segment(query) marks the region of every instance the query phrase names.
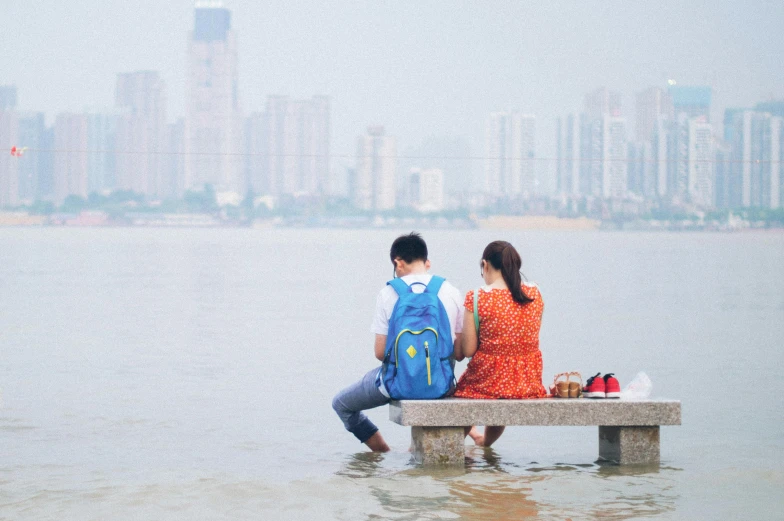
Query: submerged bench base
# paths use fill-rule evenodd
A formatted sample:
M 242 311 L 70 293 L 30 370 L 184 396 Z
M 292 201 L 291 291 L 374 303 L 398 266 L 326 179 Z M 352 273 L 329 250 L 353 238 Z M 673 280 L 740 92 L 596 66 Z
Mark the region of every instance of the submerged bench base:
M 623 465 L 647 465 L 660 463 L 660 425 L 681 425 L 681 403 L 673 400 L 651 400 L 632 402 L 613 400 L 563 400 L 551 399 L 529 400 L 470 400 L 449 398 L 440 400 L 420 401 L 393 401 L 390 405 L 390 419 L 396 423 L 411 427 L 412 449 L 415 462 L 428 466 L 459 466 L 465 463 L 465 446 L 464 425 L 599 426 L 599 459 Z
M 462 466 L 465 462 L 465 436 L 463 427 L 428 427 L 412 426 L 411 430 L 412 442 L 412 451 L 414 459 L 417 463 L 427 466 Z
M 660 430 L 658 426 L 599 426 L 599 459 L 623 465 L 660 464 Z M 411 431 L 413 456 L 416 463 L 426 466 L 463 466 L 465 462 L 465 436 L 463 427 L 428 427 L 412 426 Z
M 647 464 L 660 464 L 660 428 L 656 426 L 599 426 L 599 459 L 612 462 L 622 465 Z

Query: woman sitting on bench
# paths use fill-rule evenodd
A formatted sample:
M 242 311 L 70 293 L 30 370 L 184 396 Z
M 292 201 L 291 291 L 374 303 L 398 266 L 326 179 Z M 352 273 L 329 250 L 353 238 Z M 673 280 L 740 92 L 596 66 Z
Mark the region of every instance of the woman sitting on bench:
M 494 241 L 485 248 L 480 263 L 482 276 L 486 285 L 479 288 L 475 299 L 474 291 L 467 292 L 464 303 L 466 310 L 464 321 L 462 347 L 455 346 L 455 357 L 459 361 L 467 357 L 471 359 L 457 386 L 453 397 L 481 399 L 520 399 L 545 397 L 547 393 L 542 383 L 542 357 L 539 347 L 539 334 L 543 309 L 543 301 L 537 285 L 520 280 L 521 258 L 513 246 L 506 241 Z M 486 426 L 483 434 L 474 426 L 466 427 L 466 435 L 471 437 L 477 446 L 488 447 L 502 435 L 505 426 Z

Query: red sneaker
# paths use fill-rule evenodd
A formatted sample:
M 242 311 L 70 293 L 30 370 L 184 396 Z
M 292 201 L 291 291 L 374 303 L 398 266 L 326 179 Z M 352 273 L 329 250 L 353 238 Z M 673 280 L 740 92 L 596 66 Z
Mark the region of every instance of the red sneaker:
M 594 376 L 589 378 L 586 383 L 585 387 L 583 389 L 583 396 L 587 398 L 605 398 L 605 380 L 600 377 L 600 373 L 598 373 Z
M 621 394 L 621 390 L 620 386 L 619 381 L 615 378 L 613 373 L 609 373 L 604 375 L 603 379 L 604 381 L 605 393 L 606 398 L 620 398 Z

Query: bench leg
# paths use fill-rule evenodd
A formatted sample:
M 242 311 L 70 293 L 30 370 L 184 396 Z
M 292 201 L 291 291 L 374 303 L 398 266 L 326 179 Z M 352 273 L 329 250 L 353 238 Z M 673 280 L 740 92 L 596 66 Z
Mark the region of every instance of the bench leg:
M 599 459 L 615 462 L 621 465 L 640 464 L 660 464 L 660 426 L 599 426 Z
M 427 466 L 463 466 L 465 462 L 465 436 L 463 427 L 421 427 L 413 426 L 411 430 L 412 444 L 412 451 L 414 459 L 417 463 Z

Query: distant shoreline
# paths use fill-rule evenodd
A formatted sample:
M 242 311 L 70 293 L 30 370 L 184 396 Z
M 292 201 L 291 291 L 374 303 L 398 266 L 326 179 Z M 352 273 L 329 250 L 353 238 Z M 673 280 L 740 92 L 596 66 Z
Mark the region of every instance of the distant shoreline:
M 429 217 L 425 216 L 407 217 L 357 216 L 296 216 L 249 220 L 228 218 L 224 215 L 199 213 L 181 214 L 134 213 L 112 218 L 107 213 L 99 211 L 87 211 L 76 214 L 63 214 L 39 215 L 22 212 L 0 212 L 0 228 L 18 227 L 119 228 L 237 228 L 260 229 L 385 229 L 415 228 L 457 230 L 579 231 L 715 232 L 784 232 L 784 227 L 769 226 L 765 221 L 750 221 L 736 218 L 725 221 L 666 220 L 639 219 L 630 221 L 603 220 L 586 217 L 561 217 L 550 215 L 507 216 Z

